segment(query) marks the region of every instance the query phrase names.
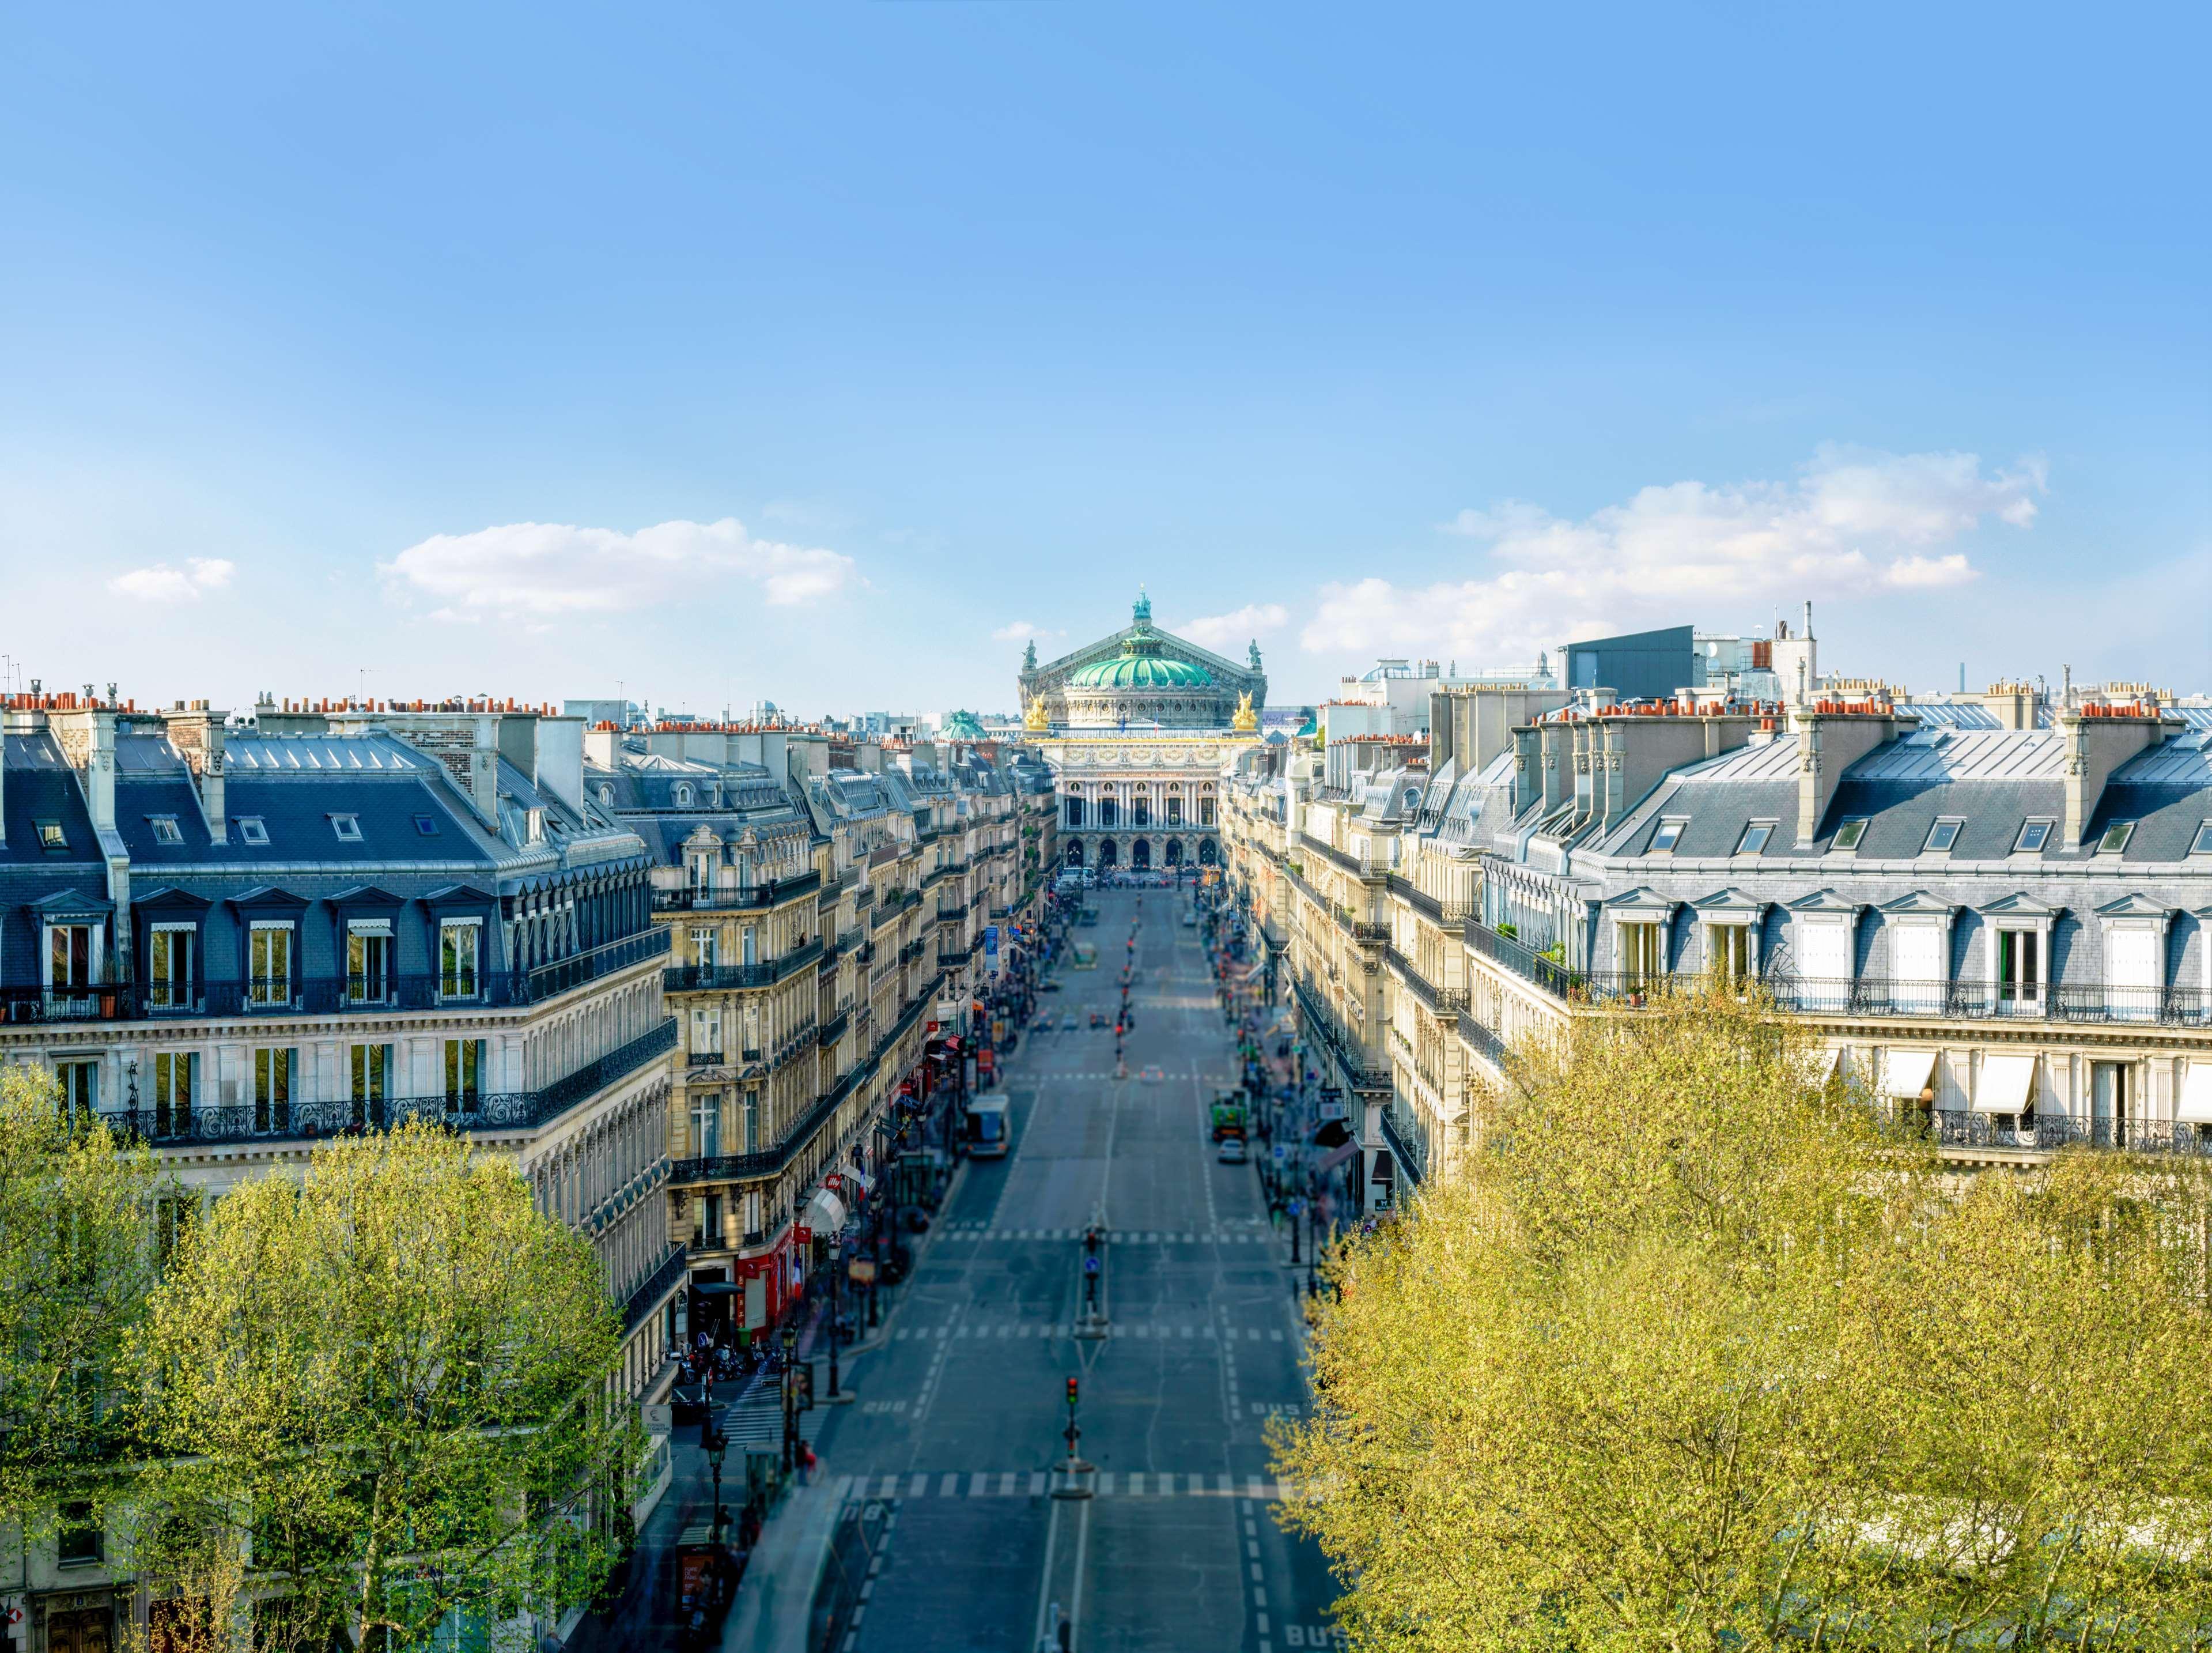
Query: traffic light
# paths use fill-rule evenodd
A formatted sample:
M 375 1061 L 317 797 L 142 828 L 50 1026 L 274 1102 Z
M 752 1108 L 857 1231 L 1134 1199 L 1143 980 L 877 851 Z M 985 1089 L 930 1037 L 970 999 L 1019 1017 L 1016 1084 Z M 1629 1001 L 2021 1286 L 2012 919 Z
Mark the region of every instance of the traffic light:
M 1072 1410 L 1077 1406 L 1079 1398 L 1079 1380 L 1074 1376 L 1070 1376 L 1066 1379 L 1066 1397 L 1067 1404 Z

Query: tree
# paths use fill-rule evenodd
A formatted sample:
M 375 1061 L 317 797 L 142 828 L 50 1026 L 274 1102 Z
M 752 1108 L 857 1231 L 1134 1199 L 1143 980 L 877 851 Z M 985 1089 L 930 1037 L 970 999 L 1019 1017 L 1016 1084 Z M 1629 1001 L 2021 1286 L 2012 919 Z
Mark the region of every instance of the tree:
M 1311 1418 L 1275 1434 L 1279 1471 L 1297 1488 L 1285 1518 L 1318 1537 L 1349 1586 L 1338 1610 L 1358 1647 L 1395 1650 L 1689 1650 L 2093 1645 L 2115 1623 L 2177 1636 L 2203 1628 L 2200 1515 L 2212 1507 L 2206 1427 L 2159 1392 L 2207 1364 L 2201 1182 L 2189 1167 L 2159 1180 L 2136 1162 L 2069 1162 L 2045 1177 L 1998 1174 L 1959 1193 L 1927 1146 L 1824 1069 L 1808 1033 L 1763 1002 L 1660 993 L 1644 1008 L 1578 1019 L 1566 1036 L 1516 1052 L 1513 1086 L 1488 1100 L 1465 1178 L 1425 1192 L 1395 1226 L 1342 1253 L 1310 1350 L 1317 1401 Z
M 251 1555 L 264 1630 L 281 1644 L 393 1648 L 414 1644 L 454 1613 L 496 1627 L 529 1612 L 555 1614 L 589 1597 L 610 1565 L 591 1502 L 611 1486 L 626 1493 L 635 1427 L 610 1389 L 618 1332 L 590 1243 L 537 1211 L 514 1164 L 426 1123 L 318 1148 L 303 1177 L 254 1180 L 226 1196 L 183 1246 L 153 1299 L 144 1336 L 144 1436 L 164 1461 L 143 1528 L 142 1565 L 185 1599 L 204 1596 L 234 1555 Z
M 150 1286 L 156 1167 L 150 1151 L 120 1140 L 99 1119 L 68 1116 L 50 1070 L 10 1067 L 0 1071 L 0 1525 L 36 1530 L 79 1501 L 103 1510 L 118 1491 L 121 1463 L 120 1364 Z

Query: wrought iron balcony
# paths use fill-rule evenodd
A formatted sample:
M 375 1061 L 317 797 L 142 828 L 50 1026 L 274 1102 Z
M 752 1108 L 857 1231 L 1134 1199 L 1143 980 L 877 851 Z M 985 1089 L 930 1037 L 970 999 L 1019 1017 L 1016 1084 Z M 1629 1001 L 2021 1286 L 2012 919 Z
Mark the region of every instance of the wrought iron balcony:
M 769 986 L 782 981 L 821 957 L 824 949 L 820 937 L 815 937 L 769 961 L 750 964 L 693 964 L 668 967 L 664 972 L 664 991 L 724 991 Z
M 547 1124 L 583 1101 L 660 1061 L 676 1046 L 678 1028 L 672 1019 L 538 1090 L 509 1093 L 462 1092 L 418 1098 L 362 1097 L 307 1101 L 284 1100 L 209 1107 L 152 1107 L 104 1113 L 112 1129 L 160 1146 L 288 1140 L 312 1140 L 393 1127 L 412 1118 L 464 1131 L 530 1129 Z
M 819 872 L 810 872 L 784 879 L 743 886 L 685 887 L 679 888 L 657 888 L 652 892 L 652 907 L 654 912 L 703 912 L 763 910 L 819 889 L 823 882 Z
M 668 933 L 658 926 L 524 972 L 465 971 L 324 976 L 252 977 L 231 980 L 109 981 L 81 987 L 0 987 L 0 1021 L 15 1024 L 274 1016 L 317 1016 L 521 1006 L 539 1003 L 668 953 Z

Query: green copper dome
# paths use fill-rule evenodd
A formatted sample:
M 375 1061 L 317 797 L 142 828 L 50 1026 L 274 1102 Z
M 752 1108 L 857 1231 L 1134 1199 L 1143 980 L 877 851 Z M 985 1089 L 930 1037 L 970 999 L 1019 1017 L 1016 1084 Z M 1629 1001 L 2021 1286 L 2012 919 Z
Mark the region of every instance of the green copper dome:
M 1152 625 L 1149 600 L 1140 596 L 1133 610 L 1134 624 L 1118 656 L 1083 667 L 1070 675 L 1066 685 L 1069 690 L 1188 690 L 1212 687 L 1211 674 L 1197 665 L 1165 656 L 1163 637 Z
M 956 710 L 947 714 L 939 728 L 940 739 L 980 743 L 988 737 L 976 716 L 971 711 Z

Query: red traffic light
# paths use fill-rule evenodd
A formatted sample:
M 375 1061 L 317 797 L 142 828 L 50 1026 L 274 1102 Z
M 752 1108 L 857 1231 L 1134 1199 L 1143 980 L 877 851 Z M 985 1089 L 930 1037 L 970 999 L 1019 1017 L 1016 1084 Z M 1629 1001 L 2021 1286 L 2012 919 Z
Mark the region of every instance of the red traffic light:
M 1073 1375 L 1066 1379 L 1066 1400 L 1071 1408 L 1078 1403 L 1079 1393 L 1079 1380 Z

